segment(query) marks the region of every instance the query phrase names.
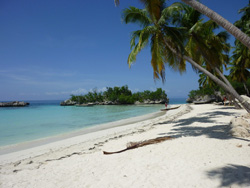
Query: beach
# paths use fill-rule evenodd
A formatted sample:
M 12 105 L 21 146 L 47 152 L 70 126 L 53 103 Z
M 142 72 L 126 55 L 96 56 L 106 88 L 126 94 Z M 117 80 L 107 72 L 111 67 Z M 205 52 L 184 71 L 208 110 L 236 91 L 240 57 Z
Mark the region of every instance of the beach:
M 152 187 L 244 187 L 250 187 L 250 138 L 238 138 L 232 137 L 229 133 L 229 123 L 232 118 L 247 113 L 243 110 L 237 110 L 232 107 L 209 104 L 203 105 L 189 105 L 185 104 L 174 110 L 168 111 L 160 116 L 136 122 L 129 122 L 120 126 L 113 126 L 109 128 L 104 128 L 83 134 L 76 134 L 46 143 L 35 145 L 31 147 L 21 148 L 16 147 L 13 151 L 0 154 L 0 187 L 5 188 L 13 187 L 17 188 L 52 187 Z M 111 152 L 123 150 L 129 142 L 138 142 L 168 136 L 172 138 L 162 142 L 141 147 L 110 155 L 104 155 L 103 151 Z

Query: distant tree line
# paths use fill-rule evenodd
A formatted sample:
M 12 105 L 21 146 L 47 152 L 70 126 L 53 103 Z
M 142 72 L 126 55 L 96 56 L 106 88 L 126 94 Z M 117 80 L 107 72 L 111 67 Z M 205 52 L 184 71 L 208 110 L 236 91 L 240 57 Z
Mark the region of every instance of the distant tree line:
M 133 93 L 129 90 L 127 85 L 120 87 L 107 87 L 105 92 L 98 92 L 96 88 L 91 92 L 86 93 L 88 94 L 82 95 L 71 95 L 71 101 L 74 101 L 80 104 L 93 103 L 99 102 L 99 103 L 107 101 L 112 102 L 116 104 L 133 104 L 137 101 L 142 102 L 149 100 L 150 101 L 160 101 L 163 103 L 168 103 L 169 100 L 165 91 L 160 88 L 157 88 L 156 91 L 152 91 L 146 90 L 142 92 L 139 92 Z

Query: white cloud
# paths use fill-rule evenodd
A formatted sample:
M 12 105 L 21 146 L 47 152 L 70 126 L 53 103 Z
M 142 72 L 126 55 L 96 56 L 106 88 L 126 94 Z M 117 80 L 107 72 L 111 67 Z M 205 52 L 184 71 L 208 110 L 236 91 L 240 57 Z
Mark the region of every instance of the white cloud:
M 88 90 L 91 92 L 93 92 L 95 90 L 98 92 L 104 92 L 108 89 L 105 87 L 101 88 L 95 88 Z
M 83 88 L 79 88 L 79 89 L 71 91 L 70 93 L 76 95 L 84 94 L 88 92 L 87 90 Z
M 73 93 L 66 91 L 62 91 L 60 92 L 45 92 L 45 95 L 69 95 Z
M 83 88 L 81 88 L 71 91 L 62 91 L 56 92 L 58 91 L 54 92 L 45 92 L 45 95 L 51 95 L 49 96 L 56 95 L 71 95 L 69 94 L 77 95 L 81 95 L 85 94 L 89 92 L 93 92 L 94 89 L 92 89 L 88 90 Z M 97 92 L 102 92 L 106 91 L 106 87 L 102 87 L 104 88 L 97 88 Z
M 26 76 L 22 75 L 10 74 L 1 74 L 1 75 L 6 77 L 10 79 L 12 79 L 18 81 L 30 81 L 30 78 Z

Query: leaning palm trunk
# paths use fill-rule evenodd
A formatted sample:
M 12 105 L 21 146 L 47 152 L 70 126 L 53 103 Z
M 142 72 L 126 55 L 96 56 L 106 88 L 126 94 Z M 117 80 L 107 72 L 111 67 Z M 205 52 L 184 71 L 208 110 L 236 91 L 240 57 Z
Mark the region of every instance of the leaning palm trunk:
M 202 55 L 206 60 L 207 62 L 214 70 L 224 82 L 230 89 L 232 91 L 236 93 L 237 94 L 238 94 L 237 91 L 236 91 L 228 80 L 220 70 L 217 66 L 210 62 L 210 61 L 206 53 L 202 52 L 204 51 L 199 48 L 201 47 L 198 47 L 199 50 Z M 230 98 L 232 98 L 234 102 L 234 105 L 237 106 L 235 107 L 240 109 L 241 108 L 239 104 L 236 102 L 235 98 L 236 97 L 231 94 L 229 94 Z M 196 40 L 198 42 L 200 41 L 196 39 L 198 38 L 197 37 L 194 33 L 193 36 Z
M 169 45 L 167 41 L 164 41 L 166 45 L 169 49 L 171 51 L 176 55 L 181 58 L 182 58 L 188 62 L 194 67 L 202 72 L 210 78 L 227 92 L 229 93 L 239 101 L 247 112 L 250 113 L 250 104 L 241 97 L 236 91 L 219 79 L 208 71 L 202 67 L 191 58 L 187 56 L 183 55 L 182 55 L 179 53 L 173 48 Z
M 209 77 L 216 83 L 221 87 L 227 92 L 230 94 L 239 101 L 247 112 L 250 113 L 250 104 L 241 97 L 236 91 L 220 71 L 220 78 L 221 76 L 223 80 L 225 79 L 227 83 L 229 83 L 229 85 L 223 82 L 215 76 L 205 69 L 195 62 L 189 57 L 185 56 L 183 56 L 184 59 L 189 62 L 195 67 L 199 70 L 201 71 Z
M 242 109 L 242 108 L 236 100 L 234 96 L 232 96 L 233 103 L 236 109 Z
M 249 91 L 247 87 L 246 82 L 243 82 L 243 85 L 246 91 L 248 97 L 249 95 L 250 97 Z
M 231 84 L 224 75 L 225 74 L 221 74 L 223 73 L 216 67 L 215 66 L 215 70 L 226 84 L 232 89 L 230 90 L 234 90 L 236 93 L 236 91 Z M 231 96 L 234 104 L 237 109 L 241 109 L 241 107 L 236 101 L 234 96 L 232 94 Z
M 213 69 L 219 76 L 230 89 L 231 90 L 235 92 L 236 93 L 237 93 L 236 91 L 228 80 L 220 70 L 217 66 L 218 65 L 214 65 L 213 62 L 212 64 L 208 57 L 206 53 L 202 52 L 204 51 L 199 48 L 201 47 L 198 47 L 199 50 L 202 55 L 205 59 L 206 61 Z M 233 100 L 235 105 L 237 108 L 241 108 L 239 104 L 235 101 L 235 97 L 230 94 L 230 96 Z M 193 36 L 198 43 L 199 41 L 197 37 L 196 34 L 193 33 Z
M 227 20 L 212 10 L 207 7 L 196 0 L 182 0 L 182 1 L 190 6 L 208 17 L 228 31 L 230 33 L 243 44 L 250 49 L 250 37 L 249 37 L 239 29 Z

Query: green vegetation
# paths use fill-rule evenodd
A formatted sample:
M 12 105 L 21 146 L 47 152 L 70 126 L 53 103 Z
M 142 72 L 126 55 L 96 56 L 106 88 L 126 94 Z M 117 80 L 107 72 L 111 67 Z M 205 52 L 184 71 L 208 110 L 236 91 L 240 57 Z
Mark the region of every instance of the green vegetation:
M 77 95 L 71 95 L 71 101 L 74 101 L 80 104 L 87 103 L 93 103 L 97 102 L 102 103 L 107 102 L 111 102 L 114 104 L 134 104 L 136 101 L 143 102 L 147 100 L 154 101 L 160 101 L 163 103 L 167 102 L 167 104 L 169 100 L 165 91 L 158 87 L 156 91 L 151 91 L 147 90 L 143 92 L 139 92 L 133 93 L 129 90 L 127 85 L 124 86 L 120 87 L 107 87 L 105 92 L 98 92 L 95 88 L 92 92 L 88 92 L 88 93 L 84 95 L 80 95 L 76 96 Z
M 193 99 L 197 96 L 201 96 L 210 95 L 214 94 L 214 90 L 213 89 L 209 87 L 205 87 L 205 88 L 200 87 L 198 90 L 191 90 L 189 93 L 188 97 L 192 99 Z
M 250 49 L 250 42 L 249 33 L 244 32 L 242 28 L 235 24 L 235 26 L 231 23 L 229 22 L 221 16 L 198 1 L 196 0 L 180 0 L 191 7 L 196 10 L 210 18 L 212 20 L 219 25 L 223 27 L 226 31 L 230 33 L 243 44 Z M 157 19 L 156 14 L 160 12 L 159 10 L 166 1 L 167 0 L 140 0 L 140 1 L 145 7 L 149 12 L 151 16 Z M 248 21 L 244 23 L 249 29 L 249 11 L 250 0 L 248 6 L 243 8 L 238 12 L 244 12 L 244 14 L 242 17 L 244 21 L 248 19 Z M 116 6 L 119 5 L 120 0 L 116 0 L 114 1 Z M 248 34 L 248 36 L 246 35 L 244 34 Z M 164 14 L 166 14 L 165 11 Z M 195 15 L 192 16 L 195 17 Z
M 245 95 L 250 96 L 249 89 L 250 91 L 250 71 L 249 73 L 250 65 L 250 53 L 249 49 L 240 42 L 237 40 L 235 40 L 235 46 L 231 48 L 233 49 L 232 55 L 229 62 L 224 62 L 224 64 L 228 64 L 230 66 L 226 69 L 230 70 L 229 76 L 225 76 L 236 91 L 241 95 Z M 195 98 L 195 96 L 199 96 L 210 95 L 214 94 L 216 92 L 220 91 L 222 95 L 226 94 L 224 90 L 223 90 L 214 82 L 208 77 L 200 72 L 199 86 L 200 86 L 198 90 L 194 90 L 190 91 L 189 96 L 190 99 Z M 239 20 L 235 22 L 235 25 L 245 33 L 250 36 L 250 27 L 249 29 L 250 19 L 250 3 L 246 6 L 238 11 L 242 14 L 242 16 Z M 207 70 L 210 67 L 206 67 Z M 215 74 L 217 73 L 212 73 Z
M 226 68 L 231 59 L 229 57 L 230 46 L 227 41 L 229 36 L 227 32 L 218 32 L 219 25 L 211 20 L 205 21 L 200 13 L 194 9 L 182 3 L 174 3 L 168 7 L 165 0 L 155 0 L 153 1 L 143 0 L 144 9 L 140 9 L 135 7 L 130 7 L 123 10 L 123 21 L 127 24 L 132 23 L 138 25 L 139 29 L 132 32 L 130 43 L 131 48 L 131 52 L 128 57 L 128 62 L 129 66 L 135 62 L 137 56 L 145 47 L 150 46 L 151 58 L 151 63 L 153 70 L 155 79 L 160 79 L 165 80 L 165 69 L 167 66 L 181 73 L 186 70 L 186 63 L 190 63 L 195 71 L 200 73 L 204 73 L 204 77 L 199 82 L 214 82 L 216 83 L 202 88 L 199 92 L 204 93 L 212 93 L 216 91 L 212 85 L 217 85 L 225 91 L 227 95 L 234 99 L 238 99 L 239 103 L 250 113 L 250 104 L 244 100 L 230 83 L 229 78 L 239 81 L 245 82 L 249 75 L 249 50 L 245 47 L 235 51 L 234 62 L 231 66 L 237 66 L 236 69 L 230 69 L 235 75 L 227 78 L 223 73 L 223 68 Z M 238 27 L 247 34 L 250 34 L 249 29 L 249 5 L 240 11 L 244 13 L 241 20 L 238 24 Z M 249 92 L 244 82 L 245 90 Z M 195 91 L 190 94 L 194 95 Z
M 243 83 L 243 85 L 247 95 L 250 96 L 249 87 L 247 87 L 247 81 L 250 76 L 250 71 L 249 73 L 250 65 L 250 50 L 240 42 L 237 40 L 235 40 L 235 46 L 233 49 L 232 62 L 229 64 L 232 66 L 228 69 L 230 69 L 230 77 L 235 81 Z M 245 33 L 250 36 L 250 26 L 249 28 L 250 22 L 250 1 L 249 4 L 245 7 L 239 10 L 239 13 L 243 14 L 241 18 L 239 20 L 235 22 L 235 25 L 239 28 Z
M 193 99 L 197 96 L 213 95 L 217 92 L 220 92 L 222 96 L 226 94 L 224 90 L 219 87 L 218 85 L 214 84 L 207 84 L 202 86 L 200 85 L 199 89 L 195 90 L 191 90 L 189 93 L 188 97 L 191 99 Z M 250 89 L 250 79 L 249 77 L 245 84 L 241 82 L 235 81 L 229 78 L 230 79 L 228 79 L 237 92 L 241 95 L 247 95 L 245 87 L 247 87 L 249 91 Z

